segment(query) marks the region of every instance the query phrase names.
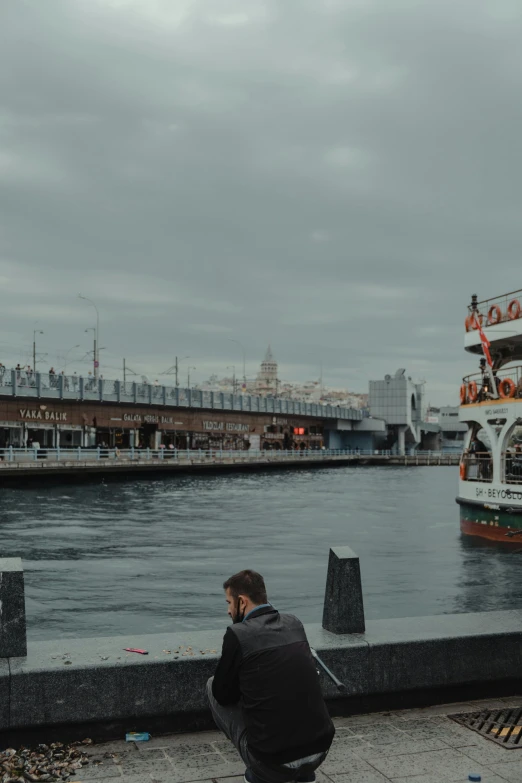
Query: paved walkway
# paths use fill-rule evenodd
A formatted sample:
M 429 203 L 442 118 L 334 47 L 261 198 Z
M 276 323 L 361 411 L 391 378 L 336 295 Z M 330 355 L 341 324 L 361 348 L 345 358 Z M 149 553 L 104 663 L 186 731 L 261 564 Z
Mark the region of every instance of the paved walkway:
M 336 737 L 328 757 L 317 775 L 318 783 L 444 783 L 464 783 L 471 772 L 481 774 L 483 783 L 522 783 L 522 749 L 506 749 L 470 730 L 459 726 L 445 716 L 455 713 L 522 704 L 522 697 L 432 707 L 335 719 Z M 145 743 L 127 743 L 120 741 L 96 745 L 88 750 L 92 763 L 83 768 L 77 780 L 83 782 L 105 780 L 109 783 L 211 783 L 240 783 L 243 779 L 244 766 L 232 745 L 217 731 L 193 734 L 156 737 Z

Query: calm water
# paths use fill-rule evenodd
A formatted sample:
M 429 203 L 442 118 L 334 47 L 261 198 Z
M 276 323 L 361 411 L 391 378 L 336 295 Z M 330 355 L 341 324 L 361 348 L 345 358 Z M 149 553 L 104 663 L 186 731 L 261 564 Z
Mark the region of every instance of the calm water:
M 158 632 L 220 627 L 227 622 L 221 584 L 231 573 L 249 566 L 265 575 L 271 601 L 280 609 L 297 613 L 305 622 L 321 622 L 329 545 L 350 545 L 360 556 L 367 618 L 382 618 L 512 608 L 520 573 L 521 555 L 489 545 L 477 545 L 460 536 L 456 500 L 457 468 L 347 468 L 304 472 L 172 478 L 167 480 L 0 491 L 0 556 L 22 556 L 25 566 L 29 638 L 35 639 Z

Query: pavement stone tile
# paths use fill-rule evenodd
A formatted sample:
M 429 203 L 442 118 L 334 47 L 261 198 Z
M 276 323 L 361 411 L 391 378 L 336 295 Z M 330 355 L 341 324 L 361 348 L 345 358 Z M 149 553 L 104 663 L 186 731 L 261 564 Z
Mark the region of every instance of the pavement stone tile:
M 416 708 L 402 711 L 397 714 L 401 715 L 407 719 L 422 718 L 433 716 L 445 716 L 451 714 L 455 714 L 475 711 L 470 702 L 465 703 L 447 704 L 427 706 L 422 708 Z
M 224 778 L 213 778 L 211 782 L 208 783 L 211 783 L 215 780 L 218 783 L 244 783 L 244 776 L 242 773 L 240 776 L 236 776 Z M 203 783 L 207 783 L 206 781 Z
M 163 760 L 167 758 L 164 748 L 140 748 L 140 752 L 135 754 L 131 757 L 128 756 L 125 758 L 130 759 L 137 758 L 138 760 L 143 758 L 149 761 L 154 760 Z M 120 755 L 116 752 L 115 756 L 117 759 Z
M 174 783 L 174 779 L 169 775 L 165 775 L 165 774 L 160 777 L 155 777 L 149 774 L 143 773 L 133 774 L 125 775 L 121 778 L 119 783 L 170 783 Z
M 237 751 L 233 743 L 225 737 L 218 741 L 214 741 L 210 744 L 214 750 L 218 752 L 224 752 L 233 751 L 237 753 Z
M 503 709 L 506 707 L 506 703 L 501 699 L 480 699 L 482 700 L 471 701 L 470 704 L 473 708 L 472 711 L 479 711 L 483 709 L 487 710 L 488 709 L 494 710 L 495 709 Z M 448 714 L 457 714 L 455 713 L 449 712 Z
M 397 778 L 391 778 L 391 783 L 469 783 L 468 772 L 457 776 L 442 777 L 438 772 L 433 774 L 419 775 Z M 481 783 L 506 783 L 505 779 L 490 771 L 482 768 L 479 774 L 481 774 Z M 469 772 L 475 772 L 478 771 L 474 769 Z
M 331 747 L 325 760 L 323 763 L 322 768 L 324 769 L 327 763 L 342 761 L 348 759 L 354 761 L 360 760 L 359 756 L 355 754 L 353 748 L 347 747 L 338 744 Z M 374 752 L 378 753 L 380 749 L 376 748 Z
M 504 705 L 514 707 L 522 707 L 522 694 L 521 696 L 517 696 L 502 698 L 501 701 L 502 701 Z
M 221 765 L 224 763 L 222 755 L 215 751 L 210 753 L 195 755 L 184 759 L 172 758 L 172 763 L 176 769 L 211 768 L 217 765 Z
M 494 763 L 512 763 L 522 760 L 522 749 L 514 749 L 504 748 L 487 740 L 487 746 L 479 746 L 461 747 L 460 752 L 465 754 L 478 763 L 488 766 Z
M 456 776 L 467 773 L 478 766 L 473 760 L 453 748 L 448 748 L 441 750 L 394 756 L 385 756 L 373 758 L 371 764 L 383 774 L 391 778 L 427 774 L 437 771 L 442 778 L 447 778 L 450 773 Z
M 374 767 L 364 760 L 352 754 L 345 754 L 344 756 L 332 757 L 330 753 L 325 761 L 321 766 L 321 771 L 330 778 L 336 775 L 342 774 L 361 775 L 365 773 L 369 774 L 376 771 Z
M 122 777 L 120 769 L 115 764 L 111 763 L 111 764 L 96 766 L 87 765 L 78 770 L 76 774 L 79 781 L 89 781 L 111 779 L 117 779 L 121 781 L 121 777 Z
M 444 742 L 451 747 L 457 747 L 461 745 L 471 745 L 476 743 L 481 737 L 476 733 L 449 721 L 445 723 L 436 723 L 428 721 L 405 721 L 405 727 L 400 729 L 405 732 L 405 734 L 413 739 L 421 740 L 436 739 Z
M 397 714 L 390 712 L 384 713 L 376 713 L 338 717 L 334 718 L 334 725 L 338 728 L 345 727 L 349 728 L 353 725 L 368 725 L 370 726 L 376 724 L 395 725 L 400 723 L 404 719 Z
M 395 756 L 447 749 L 449 747 L 444 743 L 436 739 L 422 740 L 406 740 L 387 746 L 377 746 L 371 745 L 368 747 L 353 748 L 353 753 L 359 757 L 371 763 L 373 758 L 381 758 L 384 756 L 388 758 Z
M 389 783 L 389 778 L 387 778 L 375 770 L 368 770 L 370 771 L 356 772 L 348 772 L 339 774 L 335 774 L 331 776 L 332 783 Z
M 244 771 L 245 765 L 238 752 L 235 749 L 231 751 L 225 751 L 220 753 L 221 758 L 221 762 L 225 762 L 231 766 L 234 770 L 232 774 L 238 774 L 242 771 Z
M 340 750 L 353 750 L 363 748 L 368 748 L 373 747 L 363 738 L 349 734 L 345 731 L 341 729 L 336 734 L 333 741 L 330 752 L 337 749 Z
M 132 743 L 137 745 L 138 750 L 149 748 L 165 748 L 180 744 L 187 746 L 205 745 L 218 740 L 223 739 L 223 734 L 218 731 L 207 731 L 191 734 L 174 734 L 155 736 L 151 737 L 150 741 L 139 743 Z
M 168 779 L 170 783 L 199 783 L 202 781 L 220 779 L 229 779 L 238 777 L 237 769 L 230 769 L 230 765 L 224 764 L 209 768 L 203 768 L 181 769 L 175 768 Z M 239 775 L 242 779 L 245 768 L 243 764 Z
M 323 771 L 321 767 L 316 770 L 315 775 L 316 773 L 316 779 L 318 783 L 330 783 L 331 779 L 332 778 L 328 777 Z
M 518 760 L 519 761 L 500 763 L 492 763 L 487 766 L 491 769 L 491 771 L 503 778 L 510 783 L 521 783 L 522 779 L 522 759 Z
M 137 743 L 131 742 L 127 742 L 124 740 L 117 740 L 117 741 L 98 743 L 90 746 L 86 746 L 83 752 L 89 757 L 102 757 L 106 754 L 112 754 L 116 753 L 120 754 L 125 753 L 134 753 L 136 756 L 138 752 Z
M 367 742 L 373 745 L 391 745 L 405 739 L 405 735 L 395 727 L 391 726 L 382 726 L 382 724 L 374 727 L 364 726 L 352 726 L 349 730 L 355 735 L 362 738 Z
M 176 761 L 181 761 L 202 755 L 206 755 L 218 752 L 213 748 L 211 743 L 197 744 L 189 744 L 178 742 L 165 747 L 163 749 L 169 759 L 170 758 Z
M 134 761 L 131 763 L 123 763 L 119 765 L 123 775 L 137 775 L 141 774 L 159 777 L 173 771 L 173 765 L 166 759 L 163 761 L 150 761 L 145 760 L 141 761 Z

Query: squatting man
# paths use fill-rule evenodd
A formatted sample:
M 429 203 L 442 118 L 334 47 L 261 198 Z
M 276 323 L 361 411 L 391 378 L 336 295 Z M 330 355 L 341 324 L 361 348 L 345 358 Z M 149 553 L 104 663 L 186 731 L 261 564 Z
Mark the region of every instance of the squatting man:
M 303 625 L 296 617 L 278 612 L 268 601 L 263 577 L 255 571 L 244 570 L 229 578 L 223 585 L 230 618 L 233 624 L 227 628 L 223 642 L 222 654 L 214 676 L 208 680 L 207 690 L 214 721 L 237 748 L 246 766 L 244 780 L 248 783 L 286 783 L 291 780 L 300 783 L 314 783 L 316 770 L 326 757 L 334 736 L 335 730 L 324 701 L 314 663 Z

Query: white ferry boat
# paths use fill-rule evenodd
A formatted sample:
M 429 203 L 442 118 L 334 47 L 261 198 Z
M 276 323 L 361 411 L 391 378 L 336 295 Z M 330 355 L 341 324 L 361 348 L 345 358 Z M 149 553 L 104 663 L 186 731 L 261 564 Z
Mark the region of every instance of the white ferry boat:
M 461 531 L 465 534 L 522 546 L 522 365 L 516 362 L 522 362 L 522 289 L 499 297 L 478 302 L 474 294 L 465 323 L 465 349 L 479 358 L 479 372 L 465 377 L 460 390 L 460 420 L 469 424 L 460 465 L 460 477 L 457 501 L 460 506 Z

